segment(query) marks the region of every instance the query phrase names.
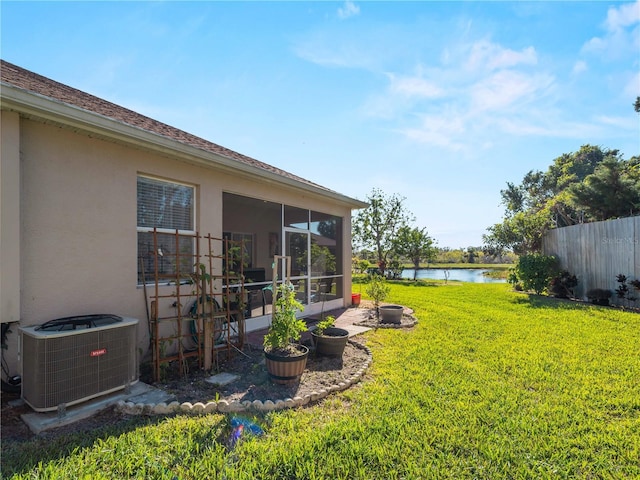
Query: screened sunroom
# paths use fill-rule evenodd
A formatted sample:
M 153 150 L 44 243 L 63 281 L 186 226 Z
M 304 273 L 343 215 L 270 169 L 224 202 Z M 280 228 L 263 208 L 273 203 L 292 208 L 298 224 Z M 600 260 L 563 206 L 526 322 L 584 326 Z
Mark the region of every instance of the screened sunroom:
M 248 292 L 251 318 L 270 314 L 269 291 L 264 291 L 272 284 L 274 273 L 279 280 L 287 276 L 285 263 L 277 261 L 274 270 L 274 258 L 278 256 L 290 257 L 290 280 L 296 288 L 298 300 L 308 307 L 308 314 L 335 304 L 336 299 L 342 306 L 343 290 L 343 221 L 341 217 L 314 210 L 232 194 L 226 192 L 223 196 L 223 235 L 244 245 L 244 264 L 245 288 Z

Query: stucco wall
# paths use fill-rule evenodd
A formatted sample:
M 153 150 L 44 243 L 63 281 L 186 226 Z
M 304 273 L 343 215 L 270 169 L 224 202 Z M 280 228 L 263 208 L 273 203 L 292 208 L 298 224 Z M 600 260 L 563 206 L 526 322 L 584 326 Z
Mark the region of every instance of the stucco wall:
M 139 318 L 138 336 L 140 349 L 146 352 L 148 337 L 144 292 L 137 284 L 137 234 L 136 229 L 137 173 L 197 185 L 197 231 L 218 236 L 222 235 L 222 195 L 224 191 L 316 210 L 343 217 L 345 222 L 343 243 L 347 248 L 350 244 L 350 209 L 289 190 L 275 187 L 271 184 L 238 177 L 79 133 L 53 125 L 22 118 L 20 122 L 21 176 L 21 297 L 21 325 L 30 325 L 65 316 L 96 313 L 109 313 Z M 350 303 L 350 255 L 345 255 L 343 270 L 345 274 L 345 304 Z
M 0 216 L 1 220 L 0 226 L 0 322 L 15 322 L 20 320 L 20 176 L 20 119 L 17 113 L 2 111 L 1 115 L 0 138 Z

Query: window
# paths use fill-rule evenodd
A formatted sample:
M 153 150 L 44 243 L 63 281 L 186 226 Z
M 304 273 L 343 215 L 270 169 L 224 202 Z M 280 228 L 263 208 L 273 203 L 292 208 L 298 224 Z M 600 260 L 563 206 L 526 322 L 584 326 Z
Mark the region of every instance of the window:
M 342 218 L 335 216 L 314 211 L 311 211 L 311 255 L 312 275 L 320 276 L 342 274 Z
M 309 210 L 291 206 L 285 205 L 284 208 L 284 223 L 285 227 L 297 228 L 304 230 L 308 230 L 309 226 Z
M 232 243 L 232 247 L 238 247 L 242 246 L 243 250 L 241 256 L 239 251 L 236 255 L 238 258 L 242 258 L 243 268 L 252 268 L 254 259 L 253 250 L 254 252 L 253 241 L 253 234 L 247 233 L 224 232 L 223 237 L 227 239 Z
M 138 263 L 138 282 L 149 281 L 154 277 L 156 267 L 160 276 L 173 276 L 177 271 L 189 273 L 193 265 L 195 225 L 195 187 L 178 183 L 165 181 L 145 176 L 137 176 L 137 213 L 138 255 L 143 261 Z M 154 252 L 153 228 L 157 228 L 157 252 Z M 158 265 L 154 264 L 157 257 Z M 180 235 L 176 236 L 176 230 Z

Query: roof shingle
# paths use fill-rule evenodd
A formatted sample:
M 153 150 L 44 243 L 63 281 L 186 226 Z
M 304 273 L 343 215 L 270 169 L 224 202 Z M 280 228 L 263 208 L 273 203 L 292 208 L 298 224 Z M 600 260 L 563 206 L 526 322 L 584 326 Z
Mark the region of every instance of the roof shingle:
M 322 186 L 273 166 L 234 151 L 138 113 L 90 94 L 55 81 L 0 59 L 0 78 L 2 82 L 61 102 L 118 121 L 193 147 L 231 159 L 332 193 L 332 191 Z

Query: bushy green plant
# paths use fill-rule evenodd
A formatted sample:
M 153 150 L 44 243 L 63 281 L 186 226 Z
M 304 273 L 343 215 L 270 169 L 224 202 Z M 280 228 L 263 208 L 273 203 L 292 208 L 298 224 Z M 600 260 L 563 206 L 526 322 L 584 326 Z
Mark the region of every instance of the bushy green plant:
M 358 271 L 361 273 L 366 273 L 366 271 L 370 268 L 372 264 L 368 260 L 364 259 L 363 260 L 359 260 L 357 264 L 358 266 Z
M 284 282 L 275 289 L 272 322 L 267 333 L 264 338 L 264 347 L 272 352 L 280 352 L 284 353 L 291 352 L 291 345 L 300 339 L 302 333 L 307 329 L 305 321 L 296 317 L 296 312 L 304 310 L 304 306 L 296 299 L 296 293 L 293 285 L 289 282 Z
M 518 281 L 522 283 L 523 289 L 527 291 L 532 290 L 537 294 L 541 294 L 548 286 L 552 278 L 557 275 L 559 271 L 557 259 L 553 256 L 548 256 L 540 254 L 529 254 L 520 257 L 514 271 Z
M 391 288 L 387 285 L 386 280 L 382 275 L 373 274 L 370 275 L 368 284 L 365 290 L 366 293 L 373 299 L 376 311 L 376 315 L 379 315 L 379 306 L 381 302 L 385 300 Z
M 335 323 L 335 317 L 331 316 L 327 316 L 327 317 L 318 323 L 315 330 L 314 329 L 315 334 L 319 335 L 323 335 L 324 331 L 329 328 L 333 327 Z

